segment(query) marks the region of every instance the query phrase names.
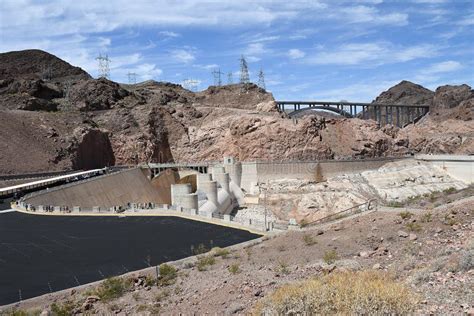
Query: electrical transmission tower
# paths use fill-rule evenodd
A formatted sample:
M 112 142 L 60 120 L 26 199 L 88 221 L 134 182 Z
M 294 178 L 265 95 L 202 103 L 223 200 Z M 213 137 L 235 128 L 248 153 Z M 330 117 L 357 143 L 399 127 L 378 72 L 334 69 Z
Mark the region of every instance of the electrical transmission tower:
M 260 69 L 258 77 L 258 86 L 262 89 L 266 90 L 265 80 L 264 77 L 264 73 L 262 69 Z
M 214 85 L 217 86 L 221 86 L 222 84 L 221 75 L 223 75 L 223 74 L 220 70 L 220 68 L 216 69 L 212 72 L 212 73 L 214 77 Z
M 128 79 L 128 83 L 131 84 L 136 84 L 137 80 L 136 82 L 137 74 L 133 72 L 128 72 L 127 75 Z
M 184 88 L 190 90 L 194 92 L 196 92 L 199 84 L 200 82 L 199 80 L 191 79 L 185 79 L 182 84 Z
M 249 75 L 248 66 L 244 56 L 242 55 L 240 59 L 240 83 L 243 84 L 247 84 L 250 82 Z
M 227 76 L 227 82 L 229 85 L 233 84 L 233 73 L 231 72 L 229 72 Z
M 98 62 L 99 74 L 99 78 L 105 78 L 109 79 L 110 77 L 110 66 L 109 68 L 110 60 L 107 54 L 104 56 L 103 56 L 100 54 L 96 59 Z

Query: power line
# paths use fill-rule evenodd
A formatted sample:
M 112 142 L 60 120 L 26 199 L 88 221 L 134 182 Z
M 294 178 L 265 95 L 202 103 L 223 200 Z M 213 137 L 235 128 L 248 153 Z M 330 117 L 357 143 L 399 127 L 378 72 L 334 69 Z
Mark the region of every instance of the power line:
M 110 60 L 107 54 L 104 56 L 103 56 L 100 54 L 96 59 L 98 62 L 99 79 L 100 78 L 105 78 L 109 79 L 110 77 L 110 66 L 109 68 Z
M 221 75 L 223 75 L 223 74 L 220 70 L 220 68 L 213 70 L 212 73 L 214 77 L 214 85 L 217 86 L 221 86 L 222 84 Z
M 248 67 L 247 63 L 244 56 L 245 55 L 241 55 L 240 62 L 240 83 L 242 84 L 246 84 L 250 83 Z
M 128 72 L 127 75 L 128 79 L 128 83 L 131 84 L 136 84 L 137 80 L 136 82 L 137 74 L 133 72 Z
M 229 72 L 227 76 L 227 82 L 229 85 L 233 84 L 233 73 L 231 72 Z
M 260 69 L 258 77 L 259 78 L 258 81 L 258 86 L 262 89 L 266 90 L 266 86 L 264 77 L 264 73 L 262 69 Z

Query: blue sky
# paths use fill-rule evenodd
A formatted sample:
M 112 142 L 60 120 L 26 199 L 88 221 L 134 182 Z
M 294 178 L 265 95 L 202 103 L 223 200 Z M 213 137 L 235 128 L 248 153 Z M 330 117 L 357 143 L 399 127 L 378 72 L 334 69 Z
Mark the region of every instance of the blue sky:
M 127 82 L 127 72 L 136 72 L 138 81 L 150 79 L 180 83 L 187 79 L 197 79 L 200 91 L 213 83 L 212 70 L 220 67 L 225 83 L 229 72 L 233 72 L 234 82 L 239 78 L 239 56 L 244 53 L 249 64 L 251 82 L 256 82 L 259 69 L 264 71 L 267 88 L 279 99 L 372 101 L 379 93 L 402 80 L 409 80 L 432 89 L 444 84 L 474 84 L 474 0 L 359 0 L 268 1 L 248 0 L 230 1 L 158 0 L 154 1 L 134 0 L 101 1 L 93 0 L 59 1 L 1 0 L 0 5 L 0 52 L 33 48 L 46 50 L 75 65 L 82 67 L 94 77 L 98 74 L 96 56 L 107 53 L 111 61 L 111 79 L 120 82 Z

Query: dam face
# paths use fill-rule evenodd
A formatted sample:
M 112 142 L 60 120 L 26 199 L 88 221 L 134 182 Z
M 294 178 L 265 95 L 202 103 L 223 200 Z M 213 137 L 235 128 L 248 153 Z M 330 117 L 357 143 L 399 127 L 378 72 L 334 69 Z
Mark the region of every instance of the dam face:
M 52 216 L 30 215 L 16 212 L 0 213 L 0 306 L 40 295 L 88 283 L 109 277 L 179 259 L 193 255 L 192 247 L 196 248 L 200 243 L 208 247 L 224 247 L 260 237 L 249 232 L 175 217 L 141 216 L 118 217 L 114 216 L 99 217 L 95 216 Z

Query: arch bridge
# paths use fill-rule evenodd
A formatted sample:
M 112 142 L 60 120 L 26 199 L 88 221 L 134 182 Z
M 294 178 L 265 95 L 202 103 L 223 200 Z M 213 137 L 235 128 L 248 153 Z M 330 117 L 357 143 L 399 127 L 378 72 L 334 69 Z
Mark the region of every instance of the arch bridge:
M 321 110 L 333 112 L 348 118 L 373 119 L 380 125 L 391 124 L 400 127 L 417 121 L 422 117 L 429 112 L 429 105 L 388 104 L 352 102 L 308 101 L 276 101 L 280 111 L 286 113 L 291 117 L 297 116 L 298 114 L 309 111 Z

